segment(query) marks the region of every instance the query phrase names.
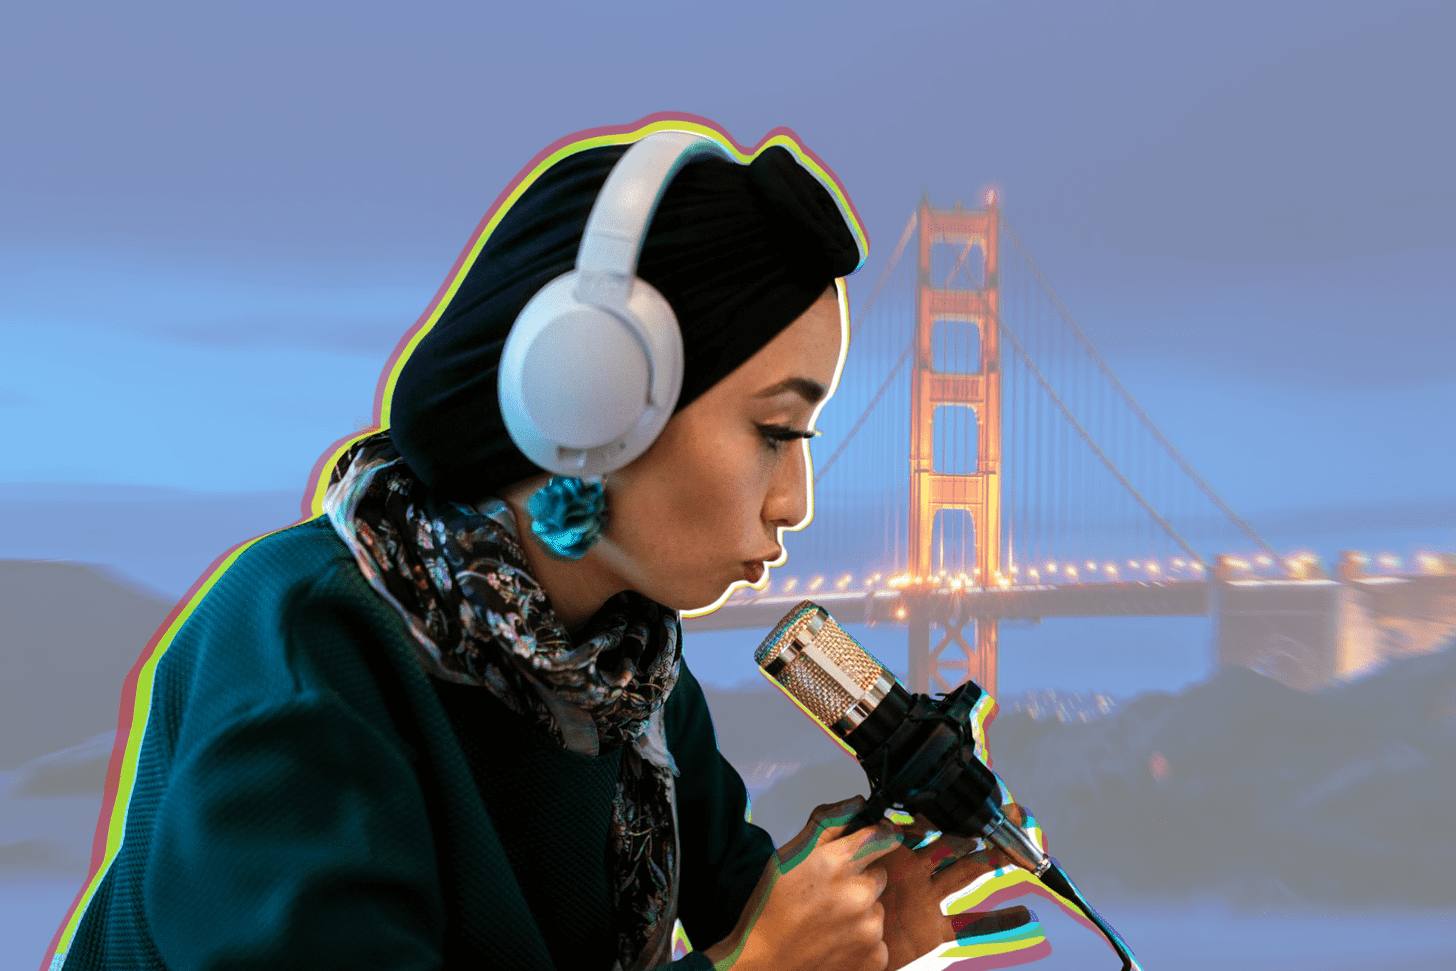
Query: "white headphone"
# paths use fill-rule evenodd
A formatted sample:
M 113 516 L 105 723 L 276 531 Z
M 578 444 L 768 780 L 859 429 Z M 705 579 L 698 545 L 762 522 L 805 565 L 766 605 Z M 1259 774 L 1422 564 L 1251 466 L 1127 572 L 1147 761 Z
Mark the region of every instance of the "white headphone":
M 506 429 L 521 452 L 535 464 L 558 475 L 590 478 L 621 469 L 647 450 L 670 419 L 682 386 L 683 340 L 673 309 L 658 291 L 635 275 L 644 236 L 666 187 L 684 164 L 700 156 L 716 156 L 735 161 L 725 148 L 710 139 L 686 132 L 657 132 L 633 144 L 613 168 L 595 202 L 586 225 L 575 268 L 544 286 L 521 311 L 506 341 L 498 369 L 499 402 Z

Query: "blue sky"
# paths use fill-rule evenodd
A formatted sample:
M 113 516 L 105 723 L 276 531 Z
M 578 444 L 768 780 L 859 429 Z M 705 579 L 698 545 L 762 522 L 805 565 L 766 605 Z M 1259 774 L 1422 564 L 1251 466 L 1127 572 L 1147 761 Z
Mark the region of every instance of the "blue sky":
M 1363 541 L 1455 546 L 1453 460 L 1442 433 L 1456 392 L 1456 247 L 1456 131 L 1450 106 L 1455 8 L 1446 3 L 906 3 L 824 17 L 812 3 L 569 4 L 501 11 L 475 4 L 257 3 L 231 10 L 182 3 L 87 3 L 11 9 L 0 44 L 6 123 L 0 135 L 0 411 L 10 435 L 0 466 L 0 514 L 18 515 L 37 494 L 65 495 L 70 508 L 187 509 L 207 519 L 206 544 L 280 525 L 319 453 L 368 414 L 379 366 L 428 301 L 493 197 L 538 149 L 568 132 L 672 109 L 708 116 L 750 145 L 776 126 L 789 126 L 838 173 L 861 212 L 873 243 L 870 263 L 850 287 L 853 306 L 862 301 L 923 190 L 939 206 L 998 187 L 1007 216 L 1113 368 L 1202 475 L 1249 520 L 1324 551 Z M 90 558 L 173 596 L 212 546 L 159 529 L 107 545 L 77 515 L 10 530 L 0 555 Z M 1206 662 L 1203 642 L 1184 649 L 1189 671 Z

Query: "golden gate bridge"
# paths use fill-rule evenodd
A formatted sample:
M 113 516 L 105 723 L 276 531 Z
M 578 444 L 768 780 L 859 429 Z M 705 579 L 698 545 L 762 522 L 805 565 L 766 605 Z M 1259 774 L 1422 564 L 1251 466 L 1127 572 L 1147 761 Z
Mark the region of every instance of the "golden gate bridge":
M 948 690 L 967 678 L 996 693 L 999 621 L 1122 615 L 1213 615 L 1220 659 L 1253 667 L 1305 691 L 1368 668 L 1392 653 L 1427 651 L 1456 633 L 1456 557 L 1425 552 L 1412 565 L 1393 558 L 1344 553 L 1333 578 L 1311 553 L 1280 555 L 1204 481 L 1135 401 L 1070 313 L 988 192 L 982 209 L 936 209 L 922 197 L 875 286 L 851 322 L 850 344 L 835 396 L 818 418 L 813 526 L 784 536 L 790 563 L 773 571 L 762 589 L 740 589 L 714 612 L 683 620 L 686 631 L 771 626 L 801 598 L 815 599 L 844 623 L 895 624 L 907 627 L 911 691 Z

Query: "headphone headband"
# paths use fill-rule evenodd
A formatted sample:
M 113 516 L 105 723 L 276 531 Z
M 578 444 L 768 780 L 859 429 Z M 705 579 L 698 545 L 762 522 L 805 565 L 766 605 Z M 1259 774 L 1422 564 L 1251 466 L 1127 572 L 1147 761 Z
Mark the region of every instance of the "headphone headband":
M 684 165 L 698 157 L 713 156 L 735 161 L 725 148 L 716 142 L 688 132 L 666 131 L 652 134 L 633 144 L 612 169 L 589 215 L 575 268 L 584 275 L 606 274 L 630 280 L 635 274 L 638 260 L 648 227 L 667 186 Z

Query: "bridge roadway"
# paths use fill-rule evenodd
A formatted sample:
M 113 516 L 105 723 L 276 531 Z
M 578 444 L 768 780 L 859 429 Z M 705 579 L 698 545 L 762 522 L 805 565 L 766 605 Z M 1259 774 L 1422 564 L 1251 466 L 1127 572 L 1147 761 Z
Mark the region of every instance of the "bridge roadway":
M 927 601 L 932 621 L 941 623 L 972 618 L 1004 620 L 1037 620 L 1047 617 L 1144 616 L 1208 616 L 1211 611 L 1211 581 L 1168 581 L 1164 582 L 1112 582 L 1059 586 L 1016 586 L 1000 588 L 933 588 L 926 591 L 886 590 L 839 593 L 833 590 L 791 595 L 735 596 L 711 614 L 682 619 L 685 632 L 736 629 L 771 628 L 798 604 L 807 599 L 822 606 L 841 624 L 883 623 L 904 624 L 910 599 L 920 597 Z

